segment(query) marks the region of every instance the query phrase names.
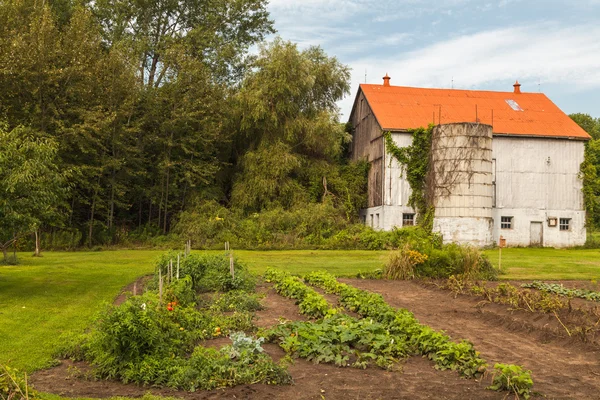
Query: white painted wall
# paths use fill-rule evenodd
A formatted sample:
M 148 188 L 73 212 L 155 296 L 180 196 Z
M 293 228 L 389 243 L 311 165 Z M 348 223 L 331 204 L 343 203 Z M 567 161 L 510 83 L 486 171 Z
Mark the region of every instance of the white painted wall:
M 580 141 L 560 139 L 522 138 L 495 136 L 492 145 L 492 155 L 495 160 L 496 198 L 494 213 L 494 238 L 496 242 L 501 234 L 507 241 L 507 246 L 530 246 L 531 222 L 543 222 L 543 246 L 562 247 L 583 245 L 586 239 L 585 218 L 581 180 L 578 175 L 580 165 L 583 161 L 584 153 L 584 142 Z M 548 226 L 548 217 L 571 218 L 570 231 L 560 231 L 558 224 L 554 227 Z M 513 229 L 501 229 L 500 216 L 513 216 Z
M 566 247 L 583 245 L 586 239 L 585 218 L 581 181 L 578 176 L 579 168 L 584 156 L 584 142 L 564 139 L 522 138 L 494 136 L 492 144 L 492 156 L 495 161 L 495 206 L 492 213 L 491 237 L 496 244 L 501 235 L 506 239 L 508 246 L 530 246 L 531 222 L 542 222 L 543 238 L 543 245 L 549 247 Z M 361 216 L 365 216 L 365 223 L 375 229 L 389 230 L 402 226 L 402 213 L 415 213 L 407 204 L 411 190 L 400 165 L 386 154 L 384 170 L 383 195 L 384 205 L 361 210 Z M 437 231 L 447 232 L 453 225 L 465 235 L 471 230 L 475 230 L 473 234 L 474 242 L 489 240 L 489 234 L 481 231 L 483 224 L 478 224 L 474 221 L 464 221 L 458 218 L 444 221 L 433 221 Z M 547 226 L 549 217 L 571 218 L 570 231 L 560 231 L 558 224 L 554 227 Z M 393 140 L 399 146 L 409 146 L 412 140 L 411 135 L 406 133 L 393 133 Z M 500 216 L 513 216 L 513 225 L 512 229 L 501 229 Z M 371 214 L 374 218 L 371 226 Z

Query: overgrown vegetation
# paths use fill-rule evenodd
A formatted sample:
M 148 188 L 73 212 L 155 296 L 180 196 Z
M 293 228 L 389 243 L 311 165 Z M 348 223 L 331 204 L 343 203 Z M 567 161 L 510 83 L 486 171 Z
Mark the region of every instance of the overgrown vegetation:
M 27 374 L 4 365 L 0 364 L 0 399 L 5 400 L 34 400 L 39 398 L 37 392 L 27 383 Z
M 350 69 L 315 45 L 304 49 L 277 37 L 268 43 L 263 40 L 274 32 L 266 0 L 214 1 L 207 4 L 188 0 L 161 5 L 118 0 L 111 2 L 45 2 L 11 1 L 0 4 L 0 125 L 2 134 L 35 139 L 53 151 L 52 168 L 46 168 L 47 162 L 36 163 L 34 154 L 26 154 L 26 162 L 38 167 L 23 177 L 17 169 L 5 168 L 10 175 L 5 180 L 49 189 L 62 182 L 47 171 L 69 171 L 71 190 L 64 202 L 50 199 L 47 191 L 30 190 L 52 201 L 48 208 L 37 199 L 39 207 L 17 208 L 35 215 L 37 211 L 54 215 L 18 226 L 27 236 L 38 230 L 45 246 L 63 250 L 83 246 L 145 244 L 154 237 L 169 234 L 178 221 L 178 232 L 187 240 L 224 216 L 213 213 L 215 203 L 227 209 L 246 225 L 262 213 L 309 221 L 314 211 L 328 219 L 312 218 L 304 230 L 272 229 L 273 239 L 241 235 L 237 248 L 268 242 L 288 247 L 294 235 L 312 245 L 357 222 L 357 210 L 365 204 L 367 162 L 350 162 L 346 156 L 350 135 L 339 121 L 338 101 L 349 93 Z M 8 140 L 3 140 L 0 161 L 12 165 L 20 157 Z M 18 249 L 34 248 L 30 237 L 17 241 L 1 237 L 2 242 Z M 249 54 L 251 48 L 258 49 L 258 54 Z M 15 229 L 3 229 L 5 236 Z
M 230 276 L 229 260 L 221 256 L 189 256 L 182 259 L 178 274 L 170 267 L 166 271 L 164 262 L 167 258 L 171 266 L 172 254 L 167 254 L 157 263 L 158 289 L 150 290 L 139 296 L 132 296 L 119 306 L 111 306 L 99 316 L 92 330 L 73 343 L 72 347 L 64 350 L 62 355 L 89 361 L 94 368 L 93 373 L 96 378 L 107 378 L 147 385 L 164 386 L 192 391 L 249 383 L 285 384 L 292 381 L 285 368 L 274 363 L 271 358 L 262 352 L 260 341 L 246 335 L 255 331 L 249 307 L 236 310 L 231 314 L 222 314 L 223 305 L 222 301 L 215 302 L 200 310 L 196 306 L 198 292 L 212 292 L 216 290 L 226 292 L 214 299 L 222 299 L 231 290 L 236 290 L 232 296 L 242 297 L 242 290 L 253 290 L 255 280 L 242 265 L 236 264 L 234 279 Z M 217 350 L 203 347 L 200 342 L 229 334 L 234 344 Z
M 589 232 L 596 230 L 600 227 L 600 178 L 599 174 L 600 170 L 600 118 L 594 118 L 587 114 L 577 113 L 568 115 L 593 138 L 585 144 L 585 149 L 584 160 L 580 167 L 580 176 L 582 180 L 584 201 L 586 212 L 586 225 Z M 588 244 L 598 247 L 597 243 L 592 242 Z
M 433 219 L 435 211 L 433 204 L 433 199 L 427 189 L 427 176 L 429 171 L 430 155 L 432 142 L 432 134 L 434 126 L 431 125 L 426 128 L 421 127 L 411 131 L 412 137 L 412 142 L 410 146 L 404 147 L 399 147 L 394 143 L 391 132 L 384 132 L 386 151 L 404 167 L 407 181 L 408 181 L 411 189 L 411 194 L 407 203 L 417 212 L 417 222 L 427 231 L 431 232 L 433 225 Z
M 433 278 L 447 278 L 453 275 L 466 279 L 473 279 L 496 280 L 499 272 L 478 249 L 467 245 L 451 244 L 443 245 L 440 236 L 436 233 L 428 235 L 417 228 L 411 235 L 407 235 L 399 250 L 392 251 L 384 267 L 382 276 L 387 279 L 407 279 L 428 277 Z

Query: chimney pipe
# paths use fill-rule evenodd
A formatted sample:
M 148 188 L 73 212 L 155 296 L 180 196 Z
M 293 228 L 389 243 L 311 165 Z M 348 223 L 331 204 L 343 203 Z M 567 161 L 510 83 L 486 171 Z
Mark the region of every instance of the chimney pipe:
M 514 85 L 513 84 L 514 89 L 514 93 L 517 94 L 521 94 L 521 90 L 520 89 L 521 85 L 518 81 L 518 79 Z
M 389 82 L 391 78 L 389 77 L 387 73 L 386 74 L 383 78 L 384 82 L 383 81 L 383 86 L 389 87 L 390 86 L 390 82 Z

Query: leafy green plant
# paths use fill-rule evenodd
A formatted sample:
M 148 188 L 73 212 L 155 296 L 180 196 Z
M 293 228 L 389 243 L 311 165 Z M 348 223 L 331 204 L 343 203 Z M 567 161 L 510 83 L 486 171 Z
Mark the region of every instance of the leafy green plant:
M 217 311 L 225 312 L 238 311 L 242 312 L 247 311 L 255 311 L 262 310 L 263 307 L 260 301 L 262 296 L 256 293 L 248 292 L 241 290 L 233 290 L 228 292 L 217 294 L 208 302 L 202 306 Z
M 544 292 L 551 293 L 572 298 L 574 297 L 592 301 L 600 301 L 600 292 L 584 289 L 570 289 L 566 288 L 561 284 L 556 284 L 546 283 L 538 281 L 527 284 L 520 285 L 525 288 L 531 288 L 540 290 Z
M 498 363 L 494 365 L 494 374 L 492 380 L 492 385 L 487 388 L 491 390 L 506 390 L 514 393 L 517 398 L 529 399 L 531 395 L 531 390 L 533 386 L 533 381 L 531 375 L 531 371 L 523 369 L 523 367 L 516 365 L 502 364 Z
M 5 400 L 20 400 L 39 399 L 38 394 L 32 387 L 28 385 L 27 379 L 27 375 L 5 365 L 0 365 L 0 399 Z
M 270 268 L 268 268 L 264 276 L 266 281 L 275 283 L 275 290 L 282 295 L 297 300 L 301 313 L 314 318 L 320 318 L 326 315 L 330 309 L 330 307 L 326 300 L 313 289 L 305 285 L 300 278 L 292 276 L 284 272 Z
M 381 295 L 358 289 L 346 284 L 339 283 L 333 275 L 325 272 L 314 272 L 304 277 L 307 282 L 321 288 L 330 293 L 334 293 L 340 295 L 340 303 L 346 308 L 357 313 L 366 319 L 370 319 L 381 324 L 389 331 L 390 335 L 397 335 L 405 339 L 410 352 L 423 354 L 436 363 L 436 367 L 440 369 L 452 369 L 467 377 L 479 377 L 486 371 L 486 363 L 475 350 L 470 342 L 464 341 L 457 343 L 452 342 L 449 337 L 442 332 L 438 332 L 427 326 L 419 323 L 412 313 L 404 309 L 396 309 L 387 304 Z
M 304 358 L 315 363 L 332 363 L 338 366 L 351 366 L 357 368 L 365 368 L 372 363 L 382 368 L 390 369 L 398 360 L 407 356 L 409 347 L 403 337 L 396 335 L 391 335 L 384 325 L 369 319 L 358 319 L 345 315 L 336 313 L 329 315 L 323 319 L 315 322 L 307 321 L 286 322 L 264 333 L 268 340 L 275 341 L 289 354 L 296 357 Z

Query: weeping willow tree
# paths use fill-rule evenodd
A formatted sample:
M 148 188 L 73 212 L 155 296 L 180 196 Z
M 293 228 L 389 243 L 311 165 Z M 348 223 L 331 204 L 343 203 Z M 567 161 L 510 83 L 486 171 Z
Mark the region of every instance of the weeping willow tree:
M 252 72 L 247 75 L 237 96 L 239 124 L 233 147 L 234 164 L 238 166 L 234 179 L 231 197 L 233 205 L 238 206 L 249 212 L 256 212 L 275 206 L 291 207 L 298 202 L 323 201 L 332 193 L 330 182 L 336 182 L 342 196 L 344 191 L 340 176 L 340 162 L 345 144 L 351 139 L 338 119 L 339 109 L 335 103 L 349 93 L 350 70 L 333 57 L 328 57 L 320 47 L 313 47 L 300 51 L 295 44 L 277 39 L 272 43 L 262 47 Z

